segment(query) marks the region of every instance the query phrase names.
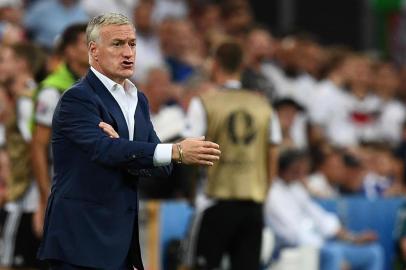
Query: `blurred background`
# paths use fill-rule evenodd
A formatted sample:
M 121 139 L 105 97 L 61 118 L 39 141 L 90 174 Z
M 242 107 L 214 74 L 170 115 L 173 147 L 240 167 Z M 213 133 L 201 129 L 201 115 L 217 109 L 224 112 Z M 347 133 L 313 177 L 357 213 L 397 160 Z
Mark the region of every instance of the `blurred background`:
M 342 225 L 355 234 L 372 231 L 375 236 L 368 240 L 377 242 L 382 251 L 383 269 L 406 269 L 406 166 L 406 0 L 356 0 L 328 1 L 270 0 L 266 1 L 242 0 L 0 0 L 0 207 L 0 265 L 7 269 L 45 269 L 34 258 L 42 232 L 41 222 L 52 175 L 52 157 L 49 153 L 52 114 L 61 93 L 87 72 L 87 52 L 83 24 L 96 15 L 107 12 L 122 13 L 132 19 L 137 30 L 137 45 L 136 74 L 130 79 L 148 96 L 153 124 L 162 142 L 174 142 L 181 138 L 187 122 L 186 116 L 191 98 L 218 87 L 212 82 L 211 67 L 214 49 L 225 40 L 235 39 L 243 46 L 244 64 L 241 81 L 244 88 L 258 93 L 268 100 L 279 119 L 282 133 L 281 156 L 294 150 L 305 154 L 307 165 L 296 178 L 316 204 L 339 218 Z M 141 205 L 140 221 L 143 254 L 147 269 L 182 269 L 188 231 L 194 212 L 194 202 L 202 172 L 198 169 L 176 166 L 170 179 L 141 179 L 139 186 Z M 288 247 L 278 247 L 278 230 L 266 221 L 262 253 L 263 269 L 319 269 L 320 248 L 298 238 Z M 278 218 L 265 211 L 265 220 Z M 289 205 L 275 203 L 289 212 Z M 352 269 L 343 261 L 341 269 Z M 229 265 L 224 258 L 224 270 Z M 304 233 L 307 228 L 297 228 Z

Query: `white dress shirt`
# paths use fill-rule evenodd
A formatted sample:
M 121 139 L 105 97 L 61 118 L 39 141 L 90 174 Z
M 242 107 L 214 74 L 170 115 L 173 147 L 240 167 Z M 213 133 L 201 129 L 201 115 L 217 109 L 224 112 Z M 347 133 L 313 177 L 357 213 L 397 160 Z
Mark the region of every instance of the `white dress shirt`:
M 318 82 L 310 75 L 306 73 L 305 74 L 301 74 L 299 77 L 294 80 L 294 87 L 295 89 L 293 95 L 294 100 L 298 102 L 302 105 L 308 110 L 310 109 L 313 104 L 314 100 L 314 98 L 317 94 L 317 92 Z
M 124 87 L 121 85 L 115 82 L 92 67 L 90 67 L 92 71 L 108 90 L 118 104 L 125 118 L 128 129 L 129 135 L 129 140 L 133 141 L 135 121 L 135 117 L 134 117 L 138 102 L 137 88 L 131 81 L 127 79 L 124 83 Z M 163 166 L 167 165 L 171 163 L 172 155 L 172 144 L 158 144 L 155 150 L 153 158 L 153 162 L 154 166 Z
M 326 239 L 333 237 L 337 234 L 341 227 L 341 225 L 336 215 L 325 210 L 315 202 L 312 199 L 307 191 L 300 182 L 294 182 L 289 184 L 280 179 L 276 179 L 269 192 L 265 203 L 265 223 L 272 228 L 278 237 L 288 244 L 295 245 L 307 245 L 315 247 L 321 247 L 324 243 Z
M 381 106 L 381 112 L 378 118 L 378 126 L 377 131 L 379 134 L 380 139 L 387 141 L 394 144 L 394 145 L 398 144 L 401 140 L 403 124 L 406 118 L 406 108 L 404 104 L 397 100 L 393 99 L 386 101 L 382 101 Z

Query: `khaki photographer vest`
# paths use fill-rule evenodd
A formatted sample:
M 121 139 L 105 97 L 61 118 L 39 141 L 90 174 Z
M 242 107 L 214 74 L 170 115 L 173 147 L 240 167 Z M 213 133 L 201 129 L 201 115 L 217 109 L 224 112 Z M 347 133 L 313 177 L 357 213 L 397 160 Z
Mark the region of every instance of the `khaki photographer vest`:
M 250 91 L 242 90 L 219 90 L 201 95 L 201 99 L 207 114 L 207 128 L 206 139 L 218 143 L 222 152 L 220 160 L 208 169 L 208 180 L 205 191 L 208 196 L 215 199 L 250 200 L 262 203 L 265 199 L 268 187 L 268 179 L 267 172 L 269 164 L 268 159 L 268 153 L 271 111 L 271 108 L 266 98 Z

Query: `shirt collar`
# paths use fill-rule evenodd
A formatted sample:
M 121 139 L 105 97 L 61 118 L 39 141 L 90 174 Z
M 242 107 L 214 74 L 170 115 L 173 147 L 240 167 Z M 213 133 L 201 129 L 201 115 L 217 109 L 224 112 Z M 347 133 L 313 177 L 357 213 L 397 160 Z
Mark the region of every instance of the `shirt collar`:
M 91 66 L 90 69 L 103 84 L 108 90 L 111 93 L 118 89 L 122 86 L 101 73 Z M 136 86 L 129 80 L 127 78 L 124 82 L 124 90 L 128 93 L 133 96 L 137 94 L 137 90 Z

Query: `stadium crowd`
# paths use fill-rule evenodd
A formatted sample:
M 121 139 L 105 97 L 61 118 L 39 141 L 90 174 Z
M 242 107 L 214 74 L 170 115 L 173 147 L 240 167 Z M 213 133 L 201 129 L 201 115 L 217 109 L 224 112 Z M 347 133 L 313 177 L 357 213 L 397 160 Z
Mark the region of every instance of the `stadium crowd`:
M 41 267 L 34 257 L 42 234 L 42 223 L 52 176 L 52 157 L 49 150 L 53 112 L 61 94 L 88 71 L 88 58 L 85 37 L 86 22 L 92 17 L 103 12 L 120 12 L 133 19 L 136 30 L 136 72 L 132 79 L 138 89 L 148 97 L 152 122 L 158 135 L 163 142 L 174 142 L 183 137 L 184 130 L 190 125 L 187 114 L 191 99 L 218 88 L 212 77 L 213 53 L 222 42 L 233 40 L 241 45 L 244 55 L 241 76 L 242 87 L 256 93 L 269 102 L 278 118 L 280 129 L 279 149 L 281 158 L 280 172 L 266 202 L 265 221 L 282 239 L 288 226 L 278 227 L 275 221 L 286 222 L 292 217 L 294 221 L 302 217 L 282 215 L 291 210 L 282 200 L 290 196 L 300 201 L 303 197 L 334 198 L 350 195 L 358 195 L 369 199 L 404 196 L 406 192 L 406 66 L 399 66 L 387 59 L 339 45 L 326 45 L 309 33 L 296 33 L 275 37 L 271 30 L 257 23 L 249 1 L 243 0 L 201 1 L 197 0 L 0 0 L 0 207 L 0 266 L 17 267 Z M 170 180 L 150 179 L 140 182 L 140 197 L 147 199 L 186 199 L 193 201 L 198 190 L 197 171 L 174 164 L 175 170 Z M 289 245 L 313 244 L 319 247 L 326 238 L 336 238 L 359 245 L 376 241 L 373 231 L 358 236 L 343 232 L 335 217 L 330 217 L 332 224 L 319 226 L 321 231 L 327 225 L 329 231 L 313 239 L 304 236 L 309 227 L 292 228 L 286 239 Z M 406 240 L 399 240 L 399 255 L 406 260 Z M 372 248 L 372 256 L 381 264 L 381 250 Z M 319 227 L 315 221 L 311 226 Z

